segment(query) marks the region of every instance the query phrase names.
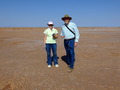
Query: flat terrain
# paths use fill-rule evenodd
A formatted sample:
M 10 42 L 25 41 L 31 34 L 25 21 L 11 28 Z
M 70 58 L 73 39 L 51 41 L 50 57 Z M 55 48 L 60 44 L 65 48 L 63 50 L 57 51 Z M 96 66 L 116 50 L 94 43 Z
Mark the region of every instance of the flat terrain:
M 59 68 L 54 67 L 54 65 L 50 68 L 47 67 L 46 60 L 46 52 L 44 48 L 43 47 L 43 32 L 45 28 L 0 28 L 0 90 L 120 90 L 120 28 L 111 28 L 113 29 L 107 28 L 80 28 L 81 36 L 80 41 L 78 45 L 75 50 L 76 54 L 76 58 L 75 67 L 74 71 L 71 73 L 67 73 L 68 69 L 66 63 L 64 62 L 65 56 L 65 52 L 63 44 L 63 39 L 59 38 L 57 41 L 58 49 L 57 54 L 58 52 L 59 62 Z M 60 32 L 60 28 L 57 28 L 59 32 Z

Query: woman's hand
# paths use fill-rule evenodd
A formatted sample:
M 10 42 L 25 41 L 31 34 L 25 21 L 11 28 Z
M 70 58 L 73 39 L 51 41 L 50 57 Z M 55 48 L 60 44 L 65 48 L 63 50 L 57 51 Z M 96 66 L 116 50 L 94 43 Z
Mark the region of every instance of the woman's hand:
M 54 34 L 53 33 L 54 39 L 57 39 L 58 38 L 58 34 Z
M 48 36 L 44 35 L 44 41 L 43 48 L 47 47 L 46 46 L 46 37 Z
M 45 42 L 43 45 L 43 48 L 47 47 L 46 46 Z

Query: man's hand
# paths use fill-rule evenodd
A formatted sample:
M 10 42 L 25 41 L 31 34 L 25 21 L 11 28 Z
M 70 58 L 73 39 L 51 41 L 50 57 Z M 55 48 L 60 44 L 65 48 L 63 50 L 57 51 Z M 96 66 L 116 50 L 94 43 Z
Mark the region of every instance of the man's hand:
M 77 47 L 78 42 L 75 42 L 74 45 L 74 47 Z
M 63 38 L 66 36 L 61 36 Z

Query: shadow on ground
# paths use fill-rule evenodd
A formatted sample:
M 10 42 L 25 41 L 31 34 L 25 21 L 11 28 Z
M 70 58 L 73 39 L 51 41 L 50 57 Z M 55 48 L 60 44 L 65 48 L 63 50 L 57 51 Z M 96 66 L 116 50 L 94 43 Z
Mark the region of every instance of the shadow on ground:
M 69 64 L 67 58 L 67 56 L 65 55 L 61 57 L 62 61 L 64 61 L 68 66 Z

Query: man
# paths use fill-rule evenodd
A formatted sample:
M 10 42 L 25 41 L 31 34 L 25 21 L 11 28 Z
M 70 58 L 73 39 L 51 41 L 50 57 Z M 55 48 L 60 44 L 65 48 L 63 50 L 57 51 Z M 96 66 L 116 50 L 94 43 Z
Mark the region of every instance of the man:
M 75 56 L 74 49 L 77 45 L 79 40 L 80 35 L 79 32 L 79 31 L 75 23 L 71 22 L 70 22 L 72 18 L 70 17 L 68 16 L 70 15 L 65 15 L 65 16 L 61 18 L 65 23 L 66 24 L 63 24 L 61 32 L 61 37 L 64 38 L 64 45 L 66 52 L 68 64 L 69 69 L 68 72 L 72 72 L 74 69 Z

